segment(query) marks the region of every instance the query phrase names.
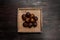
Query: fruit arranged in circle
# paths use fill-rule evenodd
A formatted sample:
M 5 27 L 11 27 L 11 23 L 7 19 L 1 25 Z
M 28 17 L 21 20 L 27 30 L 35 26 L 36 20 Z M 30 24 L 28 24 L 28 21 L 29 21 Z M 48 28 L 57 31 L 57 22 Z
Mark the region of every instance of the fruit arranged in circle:
M 33 14 L 29 13 L 31 12 L 25 12 L 27 13 L 22 15 L 22 20 L 24 21 L 23 26 L 23 27 L 27 27 L 31 28 L 32 27 L 36 27 L 37 25 L 37 23 L 38 17 Z

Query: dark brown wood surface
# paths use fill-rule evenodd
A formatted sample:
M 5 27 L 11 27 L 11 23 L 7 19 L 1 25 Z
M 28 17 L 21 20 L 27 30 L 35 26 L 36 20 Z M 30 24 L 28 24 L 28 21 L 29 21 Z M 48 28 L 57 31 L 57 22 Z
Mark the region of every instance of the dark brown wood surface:
M 60 8 L 60 1 L 59 0 L 37 0 L 41 2 L 43 2 L 41 5 L 37 5 L 37 6 L 34 5 L 31 5 L 32 2 L 36 2 L 36 0 L 35 1 L 31 1 L 29 0 L 28 2 L 27 0 L 0 0 L 0 31 L 1 33 L 0 33 L 0 36 L 1 37 L 0 40 L 60 40 L 60 9 L 59 8 Z M 36 34 L 36 33 L 35 34 L 29 34 L 27 33 L 27 34 L 17 33 L 17 26 L 16 26 L 17 25 L 17 8 L 19 8 L 19 7 L 42 7 L 43 8 L 43 28 L 42 28 L 42 33 L 41 34 Z M 44 2 L 45 2 L 45 3 Z M 28 4 L 29 3 L 29 4 Z M 27 5 L 26 4 L 27 4 Z

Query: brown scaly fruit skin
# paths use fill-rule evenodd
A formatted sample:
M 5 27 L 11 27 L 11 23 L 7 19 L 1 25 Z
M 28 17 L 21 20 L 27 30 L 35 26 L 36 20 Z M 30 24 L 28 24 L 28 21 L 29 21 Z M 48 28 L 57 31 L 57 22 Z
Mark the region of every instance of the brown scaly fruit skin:
M 28 23 L 26 22 L 24 22 L 23 25 L 24 27 L 28 27 Z
M 26 12 L 26 16 L 28 19 L 31 15 L 30 12 Z
M 28 27 L 31 28 L 33 24 L 31 23 L 29 23 Z
M 34 22 L 33 25 L 33 27 L 36 27 L 37 26 L 37 22 Z
M 34 20 L 37 21 L 38 19 L 37 15 L 36 17 L 35 15 Z
M 22 16 L 23 21 L 27 20 L 26 19 L 26 15 L 24 13 Z

